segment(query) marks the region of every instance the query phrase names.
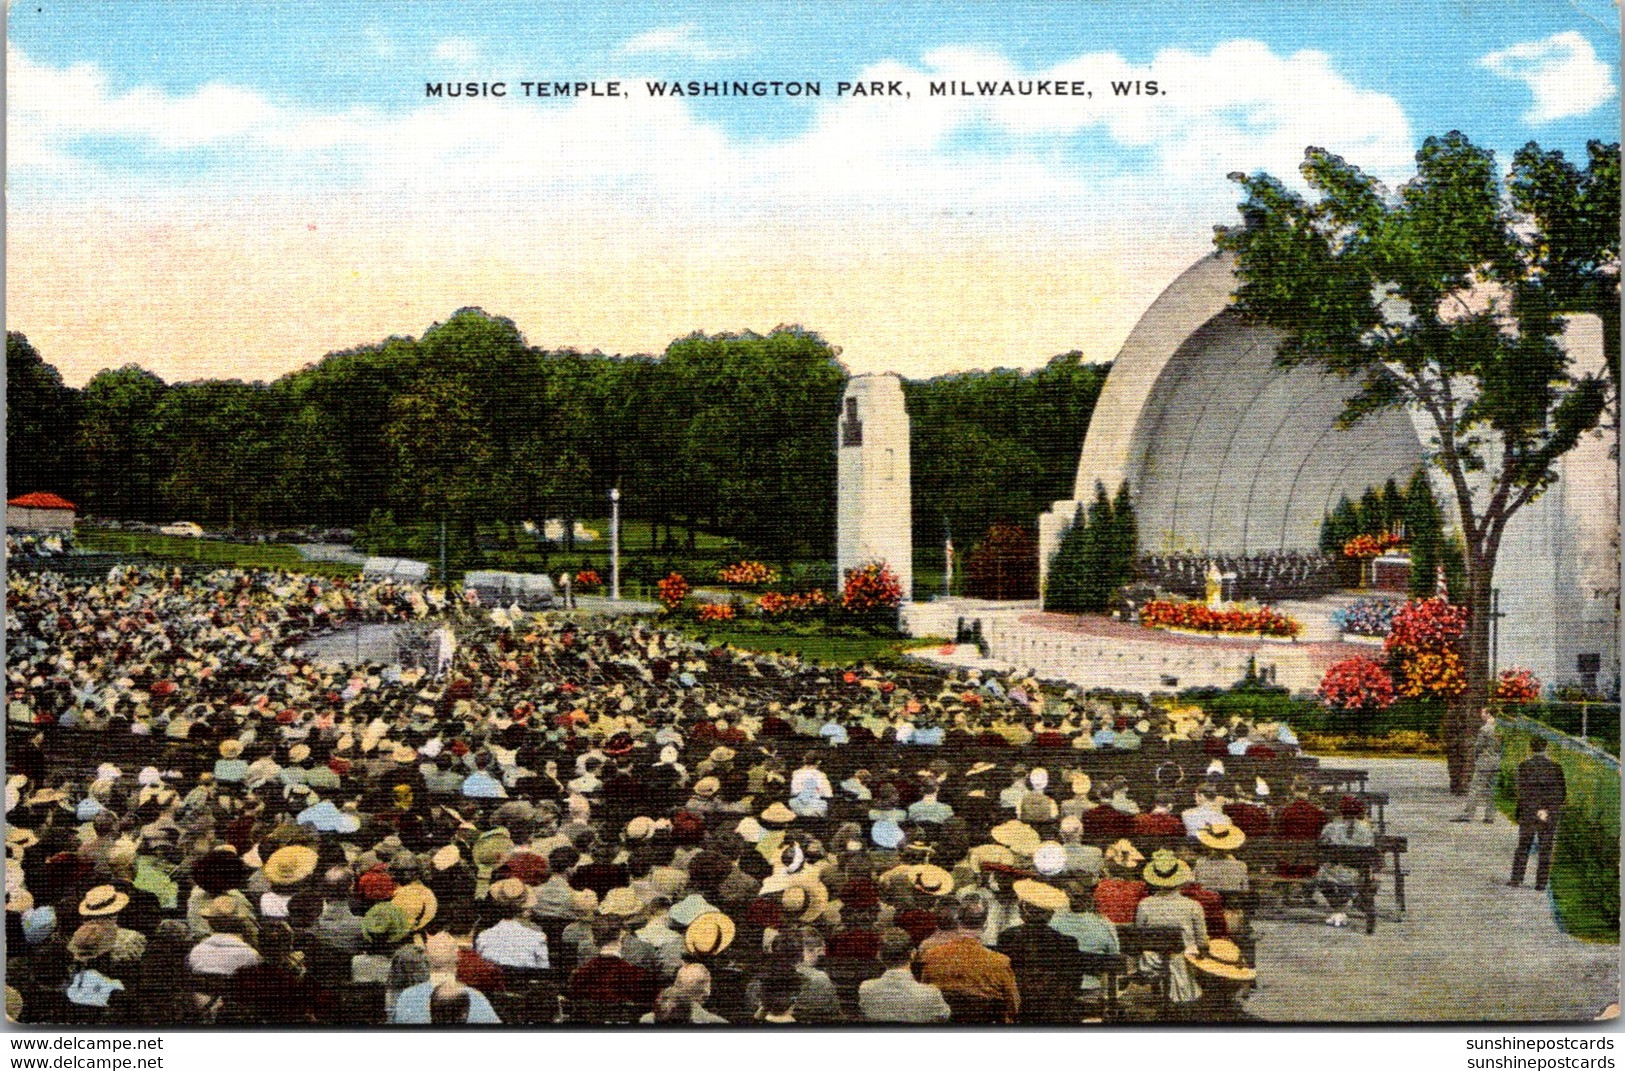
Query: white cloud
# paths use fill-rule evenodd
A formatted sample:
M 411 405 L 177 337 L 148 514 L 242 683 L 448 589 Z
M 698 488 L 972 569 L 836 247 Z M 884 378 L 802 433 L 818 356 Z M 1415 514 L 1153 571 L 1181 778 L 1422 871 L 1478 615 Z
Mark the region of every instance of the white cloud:
M 471 66 L 479 60 L 479 47 L 473 40 L 465 37 L 451 37 L 438 42 L 434 50 L 434 55 L 438 58 L 465 67 Z
M 667 55 L 699 61 L 713 61 L 738 58 L 746 54 L 748 49 L 737 43 L 720 45 L 705 41 L 696 23 L 686 23 L 674 26 L 658 28 L 629 39 L 621 45 L 618 51 L 620 55 Z
M 1532 105 L 1523 117 L 1525 123 L 1540 124 L 1587 114 L 1607 102 L 1615 92 L 1612 69 L 1597 56 L 1590 41 L 1577 31 L 1565 31 L 1541 40 L 1521 43 L 1484 55 L 1479 63 L 1502 78 L 1523 82 L 1533 95 Z

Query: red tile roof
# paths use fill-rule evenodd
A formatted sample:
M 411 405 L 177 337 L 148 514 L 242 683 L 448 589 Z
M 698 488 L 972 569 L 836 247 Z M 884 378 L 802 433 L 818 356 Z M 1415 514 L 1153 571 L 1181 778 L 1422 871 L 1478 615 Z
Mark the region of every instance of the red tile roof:
M 8 505 L 24 508 L 55 510 L 67 510 L 72 511 L 76 509 L 74 504 L 57 495 L 47 492 L 35 492 L 16 497 L 8 500 Z

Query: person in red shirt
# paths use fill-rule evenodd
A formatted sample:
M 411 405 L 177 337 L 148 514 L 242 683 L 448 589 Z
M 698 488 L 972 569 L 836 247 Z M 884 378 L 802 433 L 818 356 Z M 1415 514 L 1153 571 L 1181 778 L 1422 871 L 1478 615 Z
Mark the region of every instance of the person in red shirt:
M 597 954 L 585 961 L 571 973 L 565 993 L 572 1002 L 586 1005 L 629 1004 L 644 1009 L 652 1008 L 659 986 L 655 975 L 626 961 L 621 955 L 621 942 L 625 934 L 621 919 L 598 914 L 592 922 L 593 938 L 598 947 Z
M 1164 791 L 1157 794 L 1155 803 L 1151 811 L 1132 817 L 1131 830 L 1136 837 L 1159 836 L 1183 837 L 1186 831 L 1181 817 L 1172 812 L 1177 800 L 1172 793 Z
M 1117 925 L 1134 925 L 1139 904 L 1149 893 L 1149 886 L 1136 876 L 1145 857 L 1126 840 L 1120 840 L 1106 851 L 1107 875 L 1095 887 L 1094 896 L 1097 913 Z
M 1081 814 L 1084 839 L 1091 842 L 1095 842 L 1116 837 L 1125 837 L 1133 832 L 1133 817 L 1108 805 L 1099 805 Z

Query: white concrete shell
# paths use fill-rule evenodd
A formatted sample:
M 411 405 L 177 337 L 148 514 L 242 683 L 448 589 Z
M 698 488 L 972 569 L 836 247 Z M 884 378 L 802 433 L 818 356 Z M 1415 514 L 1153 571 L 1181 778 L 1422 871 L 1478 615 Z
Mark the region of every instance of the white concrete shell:
M 1285 369 L 1276 365 L 1277 334 L 1242 322 L 1231 306 L 1236 280 L 1228 259 L 1216 254 L 1201 259 L 1172 283 L 1146 311 L 1117 356 L 1095 409 L 1081 452 L 1073 499 L 1059 502 L 1039 519 L 1041 575 L 1080 504 L 1091 502 L 1097 480 L 1112 494 L 1126 479 L 1135 498 L 1142 553 L 1190 552 L 1239 553 L 1316 549 L 1322 517 L 1346 494 L 1353 498 L 1391 478 L 1403 486 L 1423 463 L 1429 431 L 1417 417 L 1400 409 L 1379 413 L 1346 430 L 1336 420 L 1356 384 L 1308 367 Z M 1612 440 L 1590 439 L 1560 463 L 1558 484 L 1513 518 L 1503 543 L 1496 578 L 1506 616 L 1499 622 L 1499 663 L 1529 667 L 1548 683 L 1576 681 L 1580 655 L 1600 656 L 1599 685 L 1618 678 L 1617 616 L 1609 576 L 1617 576 L 1618 465 L 1607 457 Z M 1600 334 L 1592 318 L 1576 317 L 1563 341 L 1580 369 L 1601 365 Z M 1448 518 L 1456 516 L 1454 500 L 1435 475 L 1435 493 Z

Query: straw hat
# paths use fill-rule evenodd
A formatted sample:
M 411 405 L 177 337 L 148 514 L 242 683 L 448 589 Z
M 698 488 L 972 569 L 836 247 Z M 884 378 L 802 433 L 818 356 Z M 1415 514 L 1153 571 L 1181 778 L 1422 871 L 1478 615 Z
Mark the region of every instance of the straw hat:
M 243 744 L 241 740 L 236 738 L 228 738 L 219 744 L 219 753 L 222 759 L 235 760 L 241 756 L 243 749 Z
M 1131 868 L 1136 867 L 1145 860 L 1144 855 L 1128 840 L 1124 838 L 1117 841 L 1105 850 L 1103 854 L 1106 861 L 1123 868 Z
M 8 827 L 6 834 L 6 847 L 19 853 L 39 843 L 39 838 L 33 831 L 19 827 Z
M 115 914 L 129 904 L 129 896 L 111 885 L 100 885 L 89 890 L 79 904 L 78 913 L 82 916 L 88 917 L 107 916 Z
M 921 864 L 912 867 L 911 885 L 915 890 L 933 896 L 945 896 L 953 891 L 956 882 L 948 870 L 933 864 Z
M 1143 871 L 1143 878 L 1149 885 L 1161 888 L 1175 888 L 1189 883 L 1194 879 L 1190 866 L 1168 849 L 1157 849 Z
M 646 815 L 640 815 L 631 819 L 627 824 L 625 831 L 625 839 L 638 841 L 647 840 L 653 837 L 655 829 L 653 819 Z
M 417 882 L 398 887 L 390 901 L 405 917 L 412 931 L 421 931 L 435 918 L 438 908 L 438 900 L 435 893 L 426 886 Z
M 811 923 L 818 919 L 829 908 L 829 894 L 827 888 L 821 883 L 808 883 L 789 886 L 781 895 L 781 904 L 787 917 L 797 917 L 800 922 Z
M 990 865 L 1011 866 L 1016 865 L 1016 856 L 1009 848 L 998 844 L 984 844 L 972 848 L 966 855 L 966 861 L 975 869 Z
M 1257 970 L 1246 966 L 1239 948 L 1233 941 L 1222 937 L 1210 940 L 1207 952 L 1187 951 L 1185 957 L 1192 967 L 1204 973 L 1234 981 L 1251 981 L 1257 978 Z
M 795 812 L 783 803 L 776 801 L 764 810 L 759 817 L 762 822 L 777 824 L 787 824 L 793 822 L 796 817 Z
M 311 752 L 310 748 L 307 744 L 301 743 L 291 747 L 288 754 L 288 758 L 291 763 L 297 764 L 302 763 L 309 759 Z
M 634 917 L 644 910 L 645 904 L 631 888 L 623 886 L 608 891 L 597 907 L 597 912 L 601 915 L 624 918 Z
M 708 776 L 700 779 L 693 787 L 693 794 L 703 799 L 707 799 L 715 796 L 721 787 L 719 778 Z
M 712 911 L 697 916 L 688 926 L 683 940 L 688 954 L 701 957 L 714 956 L 726 950 L 734 940 L 736 933 L 735 923 L 730 917 L 720 912 Z
M 523 882 L 516 878 L 506 878 L 491 884 L 489 891 L 490 899 L 499 906 L 510 908 L 526 902 L 529 898 L 530 892 Z
M 114 922 L 102 920 L 85 923 L 78 927 L 69 942 L 67 948 L 73 959 L 80 962 L 86 962 L 112 951 L 116 944 L 118 929 Z
M 454 843 L 449 843 L 436 850 L 431 857 L 431 867 L 437 871 L 444 871 L 458 864 L 462 858 L 460 848 Z
M 1241 847 L 1247 839 L 1245 832 L 1231 822 L 1217 822 L 1204 826 L 1197 831 L 1197 838 L 1201 844 L 1213 849 L 1225 851 L 1233 851 Z
M 1018 899 L 1041 909 L 1052 911 L 1064 909 L 1069 906 L 1069 899 L 1063 891 L 1051 885 L 1031 879 L 1022 879 L 1013 883 L 1012 888 Z
M 1017 854 L 1030 857 L 1042 842 L 1042 838 L 1034 828 L 1027 824 L 1016 820 L 1011 820 L 993 828 L 990 835 L 995 842 L 1008 848 Z
M 319 860 L 316 849 L 301 845 L 287 845 L 274 851 L 264 863 L 263 870 L 266 879 L 272 886 L 281 887 L 292 885 L 305 880 L 314 872 Z

